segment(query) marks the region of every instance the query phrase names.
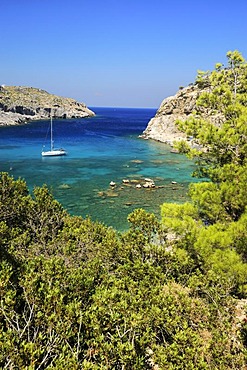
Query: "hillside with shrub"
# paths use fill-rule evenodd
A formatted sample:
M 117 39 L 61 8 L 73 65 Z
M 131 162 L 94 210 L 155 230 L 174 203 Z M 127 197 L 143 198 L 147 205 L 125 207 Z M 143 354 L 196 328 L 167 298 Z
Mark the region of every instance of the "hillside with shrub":
M 239 51 L 227 53 L 228 63 L 227 69 L 218 63 L 213 72 L 199 73 L 196 83 L 207 85 L 208 91 L 200 95 L 196 104 L 222 117 L 220 124 L 216 125 L 197 114 L 186 121 L 177 123 L 188 137 L 193 137 L 192 146 L 187 140 L 177 143 L 178 149 L 193 158 L 197 164 L 196 175 L 208 180 L 190 185 L 190 202 L 180 204 L 162 204 L 160 220 L 140 208 L 128 215 L 129 229 L 123 234 L 89 219 L 69 215 L 54 198 L 47 187 L 36 188 L 30 193 L 24 180 L 11 177 L 6 173 L 2 173 L 0 179 L 0 264 L 0 367 L 4 369 L 124 369 L 128 370 L 159 369 L 246 369 L 247 323 L 246 311 L 247 293 L 247 218 L 246 202 L 247 156 L 247 64 Z

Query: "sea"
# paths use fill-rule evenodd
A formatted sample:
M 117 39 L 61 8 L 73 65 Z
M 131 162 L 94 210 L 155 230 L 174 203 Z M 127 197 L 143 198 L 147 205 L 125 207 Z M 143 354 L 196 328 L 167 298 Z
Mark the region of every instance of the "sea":
M 47 185 L 54 196 L 70 214 L 90 218 L 95 221 L 99 221 L 120 231 L 128 230 L 128 216 L 134 209 L 141 208 L 153 213 L 160 219 L 160 206 L 165 202 L 172 202 L 181 203 L 188 200 L 188 187 L 190 183 L 197 180 L 190 175 L 195 168 L 194 163 L 181 154 L 172 153 L 170 147 L 163 143 L 139 138 L 149 121 L 156 114 L 156 109 L 126 108 L 111 108 L 89 107 L 96 113 L 94 117 L 79 119 L 54 119 L 53 124 L 53 137 L 57 148 L 63 147 L 69 153 L 64 157 L 41 157 L 41 149 L 50 150 L 49 135 L 50 120 L 36 121 L 24 125 L 0 127 L 0 171 L 7 172 L 16 179 L 21 178 L 25 180 L 31 193 L 34 187 Z M 147 188 L 135 186 L 144 183 L 150 178 L 155 184 L 155 188 Z M 114 186 L 109 184 L 113 182 Z

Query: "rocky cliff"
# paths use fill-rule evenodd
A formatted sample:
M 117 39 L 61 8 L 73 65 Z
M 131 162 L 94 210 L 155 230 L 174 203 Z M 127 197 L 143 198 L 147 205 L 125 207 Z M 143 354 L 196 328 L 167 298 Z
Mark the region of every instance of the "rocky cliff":
M 56 96 L 40 89 L 31 87 L 3 86 L 0 87 L 0 125 L 12 125 L 21 124 L 33 120 L 47 119 L 52 115 L 57 118 L 79 118 L 93 116 L 94 112 L 87 108 L 84 103 L 80 103 L 73 99 Z
M 178 140 L 185 138 L 185 134 L 178 130 L 175 124 L 176 120 L 186 120 L 192 113 L 192 112 L 197 110 L 196 101 L 200 94 L 201 94 L 202 90 L 197 87 L 197 85 L 191 85 L 179 90 L 174 96 L 168 97 L 162 102 L 154 118 L 151 119 L 141 137 L 145 139 L 152 139 L 170 144 L 172 145 L 173 141 Z

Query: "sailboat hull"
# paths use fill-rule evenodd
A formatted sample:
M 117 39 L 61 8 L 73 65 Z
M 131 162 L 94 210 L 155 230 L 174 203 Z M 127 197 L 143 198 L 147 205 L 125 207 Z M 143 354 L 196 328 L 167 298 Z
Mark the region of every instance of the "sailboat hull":
M 42 153 L 41 153 L 43 157 L 46 156 L 63 156 L 67 154 L 67 152 L 63 149 L 56 149 L 54 150 L 46 151 L 42 151 Z
M 52 113 L 51 116 L 50 131 L 51 135 L 50 142 L 51 146 L 49 151 L 42 151 L 41 154 L 43 157 L 48 156 L 46 157 L 57 156 L 63 156 L 67 154 L 65 150 L 62 148 L 58 149 L 54 149 L 53 134 L 53 130 Z

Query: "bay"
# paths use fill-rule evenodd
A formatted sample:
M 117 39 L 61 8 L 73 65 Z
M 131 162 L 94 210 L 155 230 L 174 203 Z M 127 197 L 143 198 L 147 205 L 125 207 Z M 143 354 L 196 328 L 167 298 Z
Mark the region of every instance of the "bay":
M 189 183 L 196 180 L 190 176 L 195 166 L 184 156 L 170 152 L 170 147 L 162 143 L 138 138 L 157 111 L 154 109 L 116 108 L 91 108 L 96 113 L 95 117 L 67 120 L 54 120 L 54 138 L 56 147 L 63 147 L 68 151 L 68 155 L 64 157 L 42 157 L 41 152 L 44 144 L 49 148 L 49 141 L 45 140 L 50 121 L 37 121 L 25 125 L 0 127 L 0 171 L 7 171 L 16 178 L 21 177 L 26 181 L 30 191 L 36 186 L 47 184 L 54 196 L 70 214 L 85 217 L 89 216 L 94 220 L 102 222 L 119 230 L 125 230 L 128 226 L 127 217 L 130 212 L 137 208 L 141 208 L 160 216 L 160 205 L 165 202 L 184 202 L 187 198 L 187 192 Z M 145 182 L 145 178 L 151 178 L 155 183 L 156 189 L 135 188 L 137 184 Z M 114 187 L 110 186 L 111 180 L 115 183 Z

